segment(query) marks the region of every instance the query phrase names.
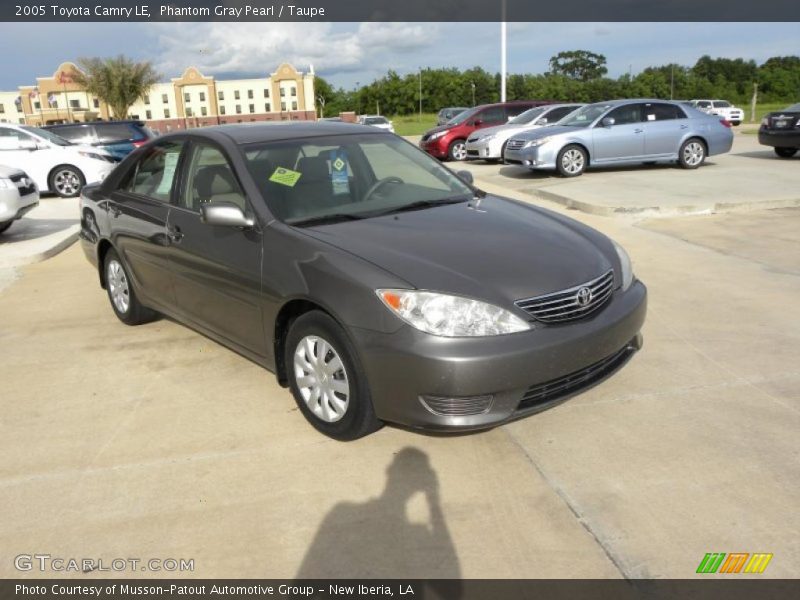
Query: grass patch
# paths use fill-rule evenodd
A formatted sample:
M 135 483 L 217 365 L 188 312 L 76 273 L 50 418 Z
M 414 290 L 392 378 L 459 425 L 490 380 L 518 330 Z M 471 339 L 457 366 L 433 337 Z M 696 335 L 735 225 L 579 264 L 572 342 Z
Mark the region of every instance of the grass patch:
M 436 126 L 437 117 L 435 113 L 423 113 L 420 120 L 420 114 L 390 116 L 388 117 L 393 123 L 396 133 L 401 136 L 408 136 L 421 135 L 431 128 Z

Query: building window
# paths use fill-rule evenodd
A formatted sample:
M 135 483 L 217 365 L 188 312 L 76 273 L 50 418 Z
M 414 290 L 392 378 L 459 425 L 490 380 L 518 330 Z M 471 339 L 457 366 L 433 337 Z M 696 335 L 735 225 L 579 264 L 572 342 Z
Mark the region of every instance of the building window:
M 191 107 L 187 107 L 186 110 L 186 115 L 187 117 L 191 117 L 193 116 Z
M 169 100 L 168 99 L 168 95 L 166 94 L 162 94 L 162 103 L 167 104 L 168 104 Z
M 292 110 L 296 111 L 298 108 L 298 103 L 295 101 L 293 101 L 292 104 Z
M 237 100 L 241 99 L 240 98 L 240 94 L 239 90 L 235 90 L 234 93 L 234 98 Z
M 129 115 L 129 118 L 133 120 L 139 120 L 139 115 L 137 114 L 131 114 L 133 115 Z
M 80 100 L 72 99 L 74 100 L 70 100 L 70 107 L 75 109 L 79 109 L 80 107 Z
M 248 90 L 248 99 L 253 99 L 253 90 Z
M 265 112 L 271 112 L 271 107 L 270 103 L 265 103 Z
M 268 89 L 264 89 L 264 98 L 269 98 L 270 96 L 270 90 Z
M 207 108 L 204 106 L 202 106 L 201 109 L 201 116 L 207 116 Z
M 163 112 L 164 112 L 164 118 L 169 119 L 170 117 L 170 112 L 168 108 L 165 108 Z
M 149 95 L 145 95 L 144 98 L 144 103 L 145 105 L 149 105 L 150 103 L 150 99 Z
M 236 113 L 237 114 L 241 114 L 241 105 L 237 104 L 235 107 Z
M 297 87 L 293 86 L 291 88 L 291 96 L 296 96 L 297 94 L 296 88 Z
M 286 111 L 287 107 L 286 102 L 281 102 L 281 111 Z
M 5 109 L 4 104 L 1 104 L 0 102 L 0 114 L 4 114 L 5 113 Z
M 281 97 L 285 97 L 286 93 L 284 92 L 286 92 L 285 88 L 281 87 L 280 90 L 280 95 Z
M 100 104 L 99 99 L 95 98 L 93 100 L 93 107 L 98 109 L 100 108 Z
M 219 114 L 221 115 L 225 115 L 226 113 L 226 109 L 224 105 L 221 105 L 219 108 Z
M 219 92 L 218 90 L 218 99 L 219 101 L 223 101 L 224 99 L 224 92 L 220 90 Z
M 148 120 L 151 120 L 152 118 L 152 113 L 150 110 L 146 110 L 145 114 L 145 118 Z
M 184 99 L 186 103 L 190 102 L 190 95 L 187 91 L 184 95 Z
M 205 102 L 206 98 L 205 97 L 205 92 L 200 92 L 199 95 L 199 99 L 201 102 Z
M 38 110 L 41 109 L 41 105 L 39 101 L 35 101 L 37 102 L 34 102 L 34 108 Z
M 249 111 L 251 114 L 255 113 L 255 106 L 254 104 L 250 104 L 249 107 Z

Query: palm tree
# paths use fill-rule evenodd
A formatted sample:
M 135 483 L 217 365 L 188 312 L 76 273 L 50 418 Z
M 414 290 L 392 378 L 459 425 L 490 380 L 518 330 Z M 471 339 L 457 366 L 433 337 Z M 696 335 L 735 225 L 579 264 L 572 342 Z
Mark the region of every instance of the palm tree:
M 146 94 L 153 85 L 158 82 L 160 76 L 154 69 L 150 62 L 138 62 L 121 55 L 115 58 L 82 58 L 77 61 L 81 70 L 75 74 L 74 81 L 84 87 L 87 91 L 106 103 L 111 109 L 113 116 L 118 119 L 127 119 L 129 108 Z

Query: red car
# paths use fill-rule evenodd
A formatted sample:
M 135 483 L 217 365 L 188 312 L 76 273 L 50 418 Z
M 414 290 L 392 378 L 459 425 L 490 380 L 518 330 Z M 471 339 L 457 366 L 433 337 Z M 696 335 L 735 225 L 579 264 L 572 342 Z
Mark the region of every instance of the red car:
M 467 157 L 466 146 L 466 140 L 473 131 L 481 128 L 505 124 L 510 119 L 531 108 L 552 103 L 551 101 L 515 101 L 511 102 L 481 105 L 460 113 L 445 125 L 436 127 L 426 132 L 420 142 L 420 147 L 429 154 L 439 159 L 463 160 Z

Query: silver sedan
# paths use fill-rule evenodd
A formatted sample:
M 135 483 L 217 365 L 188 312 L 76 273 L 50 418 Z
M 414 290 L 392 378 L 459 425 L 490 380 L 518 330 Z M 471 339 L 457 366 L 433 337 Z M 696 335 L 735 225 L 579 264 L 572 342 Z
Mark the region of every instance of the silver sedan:
M 649 162 L 678 162 L 683 168 L 692 169 L 701 166 L 707 156 L 728 152 L 732 147 L 733 135 L 730 123 L 719 116 L 709 115 L 677 102 L 658 100 L 637 99 L 633 100 L 619 100 L 590 104 L 569 115 L 554 126 L 516 135 L 509 140 L 504 151 L 504 162 L 512 164 L 519 164 L 533 170 L 542 169 L 556 170 L 565 177 L 579 176 L 589 167 L 611 166 Z

